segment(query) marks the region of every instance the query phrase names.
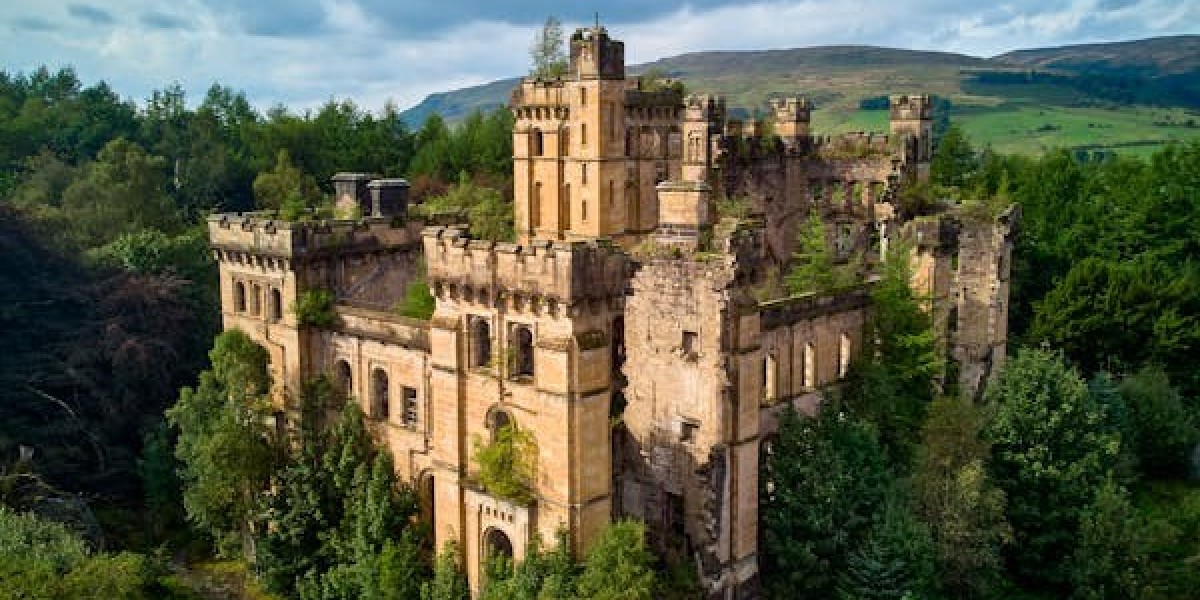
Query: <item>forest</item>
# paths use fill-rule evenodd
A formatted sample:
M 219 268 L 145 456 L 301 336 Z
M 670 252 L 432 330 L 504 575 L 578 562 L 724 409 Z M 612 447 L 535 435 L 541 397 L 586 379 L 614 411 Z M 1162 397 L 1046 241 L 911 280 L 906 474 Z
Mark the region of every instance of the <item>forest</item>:
M 453 548 L 431 548 L 412 490 L 392 476 L 389 456 L 372 451 L 359 412 L 322 378 L 308 384 L 298 443 L 287 443 L 263 425 L 266 378 L 261 350 L 236 333 L 219 334 L 215 270 L 202 223 L 211 212 L 274 210 L 293 219 L 329 211 L 330 175 L 347 169 L 409 178 L 415 200 L 465 211 L 477 233 L 497 238 L 511 232 L 511 116 L 501 109 L 451 126 L 435 115 L 411 131 L 391 106 L 375 114 L 341 100 L 299 114 L 279 105 L 262 114 L 235 91 L 215 84 L 197 104 L 171 85 L 139 104 L 122 99 L 103 82 L 85 86 L 71 70 L 0 74 L 0 384 L 0 588 L 24 597 L 194 598 L 218 584 L 250 597 L 349 598 L 464 598 Z M 761 498 L 762 591 L 771 598 L 1189 598 L 1200 585 L 1200 371 L 1200 143 L 1169 146 L 1147 160 L 1056 151 L 1032 158 L 977 148 L 953 125 L 940 136 L 930 184 L 914 186 L 908 201 L 961 203 L 963 210 L 1016 203 L 1022 211 L 1013 268 L 1009 362 L 981 399 L 962 398 L 943 384 L 929 321 L 906 285 L 905 264 L 884 265 L 869 333 L 876 346 L 814 417 L 791 413 L 769 452 Z M 695 597 L 688 570 L 648 549 L 639 523 L 618 521 L 581 563 L 549 545 L 520 564 L 490 564 L 488 598 L 616 598 Z

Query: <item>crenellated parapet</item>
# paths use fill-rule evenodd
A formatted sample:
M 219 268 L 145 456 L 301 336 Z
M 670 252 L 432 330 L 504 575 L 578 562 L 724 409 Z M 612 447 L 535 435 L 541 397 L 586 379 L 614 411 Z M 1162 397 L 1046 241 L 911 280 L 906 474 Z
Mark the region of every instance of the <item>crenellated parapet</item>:
M 928 95 L 894 95 L 889 97 L 890 118 L 894 121 L 914 121 L 929 120 L 933 119 L 932 110 L 932 98 Z
M 211 246 L 218 253 L 245 254 L 265 257 L 302 260 L 343 253 L 360 253 L 415 246 L 420 243 L 420 223 L 402 222 L 389 218 L 369 218 L 357 221 L 342 220 L 293 222 L 271 218 L 268 213 L 216 214 L 207 220 Z
M 628 258 L 620 249 L 603 239 L 571 242 L 536 240 L 527 245 L 469 239 L 459 227 L 431 227 L 424 231 L 424 256 L 429 283 L 434 286 L 451 286 L 467 289 L 490 298 L 497 298 L 501 295 L 519 295 L 534 301 L 553 301 L 566 307 L 582 301 L 618 298 L 624 294 L 627 279 Z

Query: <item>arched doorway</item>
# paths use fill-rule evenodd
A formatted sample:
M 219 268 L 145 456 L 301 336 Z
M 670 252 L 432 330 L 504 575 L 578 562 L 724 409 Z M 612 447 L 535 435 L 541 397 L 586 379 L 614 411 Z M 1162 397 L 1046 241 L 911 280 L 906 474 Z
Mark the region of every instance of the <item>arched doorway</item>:
M 485 532 L 484 539 L 484 551 L 485 557 L 493 557 L 502 556 L 510 560 L 513 558 L 513 547 L 510 539 L 507 534 L 496 528 L 490 528 Z

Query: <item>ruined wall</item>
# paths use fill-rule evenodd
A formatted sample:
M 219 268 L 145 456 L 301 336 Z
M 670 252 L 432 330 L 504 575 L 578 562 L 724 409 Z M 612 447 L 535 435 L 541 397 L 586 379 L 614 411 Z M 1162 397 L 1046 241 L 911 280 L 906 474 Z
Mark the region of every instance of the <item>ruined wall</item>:
M 965 397 L 976 397 L 982 393 L 983 385 L 998 372 L 1004 361 L 1007 341 L 1008 315 L 1013 239 L 1020 211 L 1014 206 L 994 219 L 963 218 L 959 241 L 958 264 L 956 273 L 955 306 L 951 324 L 954 329 L 952 355 L 959 365 L 959 386 Z
M 699 555 L 705 584 L 712 593 L 753 587 L 757 570 L 757 466 L 758 412 L 761 378 L 758 314 L 742 288 L 737 264 L 730 254 L 720 254 L 708 262 L 689 259 L 651 259 L 641 265 L 630 283 L 631 291 L 625 310 L 625 406 L 617 460 L 620 512 L 646 521 L 656 543 Z

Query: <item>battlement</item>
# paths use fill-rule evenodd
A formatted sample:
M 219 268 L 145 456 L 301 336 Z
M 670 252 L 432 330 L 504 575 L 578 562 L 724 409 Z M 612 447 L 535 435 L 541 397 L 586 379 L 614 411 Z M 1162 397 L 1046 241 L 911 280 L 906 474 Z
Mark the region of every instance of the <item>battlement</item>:
M 209 217 L 208 226 L 211 246 L 216 250 L 246 253 L 279 258 L 301 258 L 348 251 L 365 251 L 414 245 L 420 242 L 420 223 L 404 223 L 388 218 L 368 218 L 357 221 L 344 220 L 291 222 L 272 218 L 268 212 L 256 213 L 220 214 Z
M 810 122 L 811 111 L 813 107 L 810 101 L 804 97 L 787 97 L 785 98 L 778 98 L 770 100 L 770 108 L 777 123 L 806 123 Z
M 519 118 L 532 118 L 536 116 L 542 118 L 557 118 L 566 119 L 569 113 L 569 102 L 564 82 L 560 80 L 545 81 L 541 80 L 527 79 L 511 91 L 509 105 Z
M 428 227 L 422 232 L 428 281 L 434 285 L 466 286 L 484 295 L 513 294 L 532 298 L 551 299 L 568 306 L 580 300 L 621 297 L 625 292 L 628 258 L 620 249 L 606 239 L 564 242 L 560 241 L 536 240 L 528 245 L 469 239 L 460 227 Z
M 625 79 L 624 43 L 609 37 L 607 30 L 599 25 L 589 28 L 578 28 L 570 38 L 569 72 L 580 79 Z
M 815 153 L 825 158 L 836 159 L 877 158 L 897 154 L 901 149 L 896 146 L 895 138 L 887 134 L 866 132 L 852 132 L 838 135 L 826 136 L 814 136 L 811 140 L 811 147 Z
M 915 121 L 932 119 L 932 101 L 930 95 L 894 95 L 889 97 L 890 111 L 890 119 L 894 121 L 902 120 Z

